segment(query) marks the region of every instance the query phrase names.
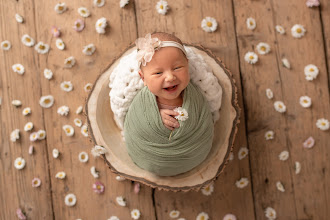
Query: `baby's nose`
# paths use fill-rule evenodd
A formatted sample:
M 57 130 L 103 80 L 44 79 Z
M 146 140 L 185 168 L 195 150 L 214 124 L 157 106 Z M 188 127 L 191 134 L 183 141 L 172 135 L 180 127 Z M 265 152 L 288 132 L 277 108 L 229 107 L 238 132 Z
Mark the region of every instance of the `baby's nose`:
M 175 80 L 175 77 L 172 72 L 168 72 L 166 75 L 165 81 L 171 81 Z

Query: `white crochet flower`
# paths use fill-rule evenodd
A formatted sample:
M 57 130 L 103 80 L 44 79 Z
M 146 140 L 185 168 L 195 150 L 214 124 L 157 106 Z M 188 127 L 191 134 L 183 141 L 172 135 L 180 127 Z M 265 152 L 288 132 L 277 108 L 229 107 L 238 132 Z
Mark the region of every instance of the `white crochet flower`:
M 117 204 L 123 207 L 127 206 L 126 205 L 126 202 L 124 198 L 121 196 L 117 197 L 116 196 L 116 200 Z
M 17 142 L 15 141 L 18 140 L 20 137 L 20 130 L 19 129 L 15 129 L 11 132 L 10 136 L 10 140 L 13 142 Z
M 112 216 L 107 220 L 121 220 L 116 216 Z
M 40 54 L 44 54 L 48 52 L 49 50 L 49 45 L 44 43 L 41 41 L 37 43 L 34 48 L 35 48 L 36 51 Z
M 81 133 L 84 135 L 82 136 L 88 137 L 88 127 L 85 123 L 81 128 Z
M 273 93 L 271 89 L 267 88 L 266 91 L 266 95 L 268 99 L 272 99 L 273 97 Z
M 59 172 L 54 176 L 59 179 L 64 179 L 66 177 L 66 173 L 62 171 L 60 172 Z
M 1 49 L 4 50 L 9 50 L 11 48 L 11 44 L 8 40 L 4 40 L 6 41 L 1 42 Z
M 14 64 L 12 67 L 13 71 L 21 75 L 23 75 L 25 73 L 25 69 L 23 65 L 19 64 Z
M 24 159 L 21 157 L 19 157 L 15 159 L 14 164 L 14 165 L 16 169 L 20 170 L 24 168 L 26 163 Z
M 33 142 L 37 140 L 38 140 L 38 133 L 36 132 L 32 132 L 34 133 L 31 133 L 29 139 L 31 139 L 29 140 Z
M 282 192 L 285 192 L 285 189 L 283 185 L 280 181 L 277 181 L 276 184 L 277 189 Z
M 73 87 L 72 83 L 70 82 L 72 81 L 65 81 L 61 83 L 60 86 L 63 91 L 68 92 L 72 91 Z
M 74 123 L 77 127 L 81 127 L 82 125 L 82 120 L 78 118 L 76 118 L 74 119 Z
M 56 47 L 60 50 L 64 50 L 65 49 L 65 45 L 62 39 L 58 38 L 57 40 L 56 38 Z
M 254 18 L 250 17 L 249 18 L 248 17 L 246 21 L 247 27 L 248 29 L 253 30 L 256 28 L 256 22 Z
M 268 130 L 265 134 L 265 139 L 268 140 L 274 139 L 274 131 L 269 130 L 269 132 Z
M 22 102 L 19 100 L 14 100 L 12 101 L 12 105 L 14 105 L 16 107 L 18 107 L 22 105 Z
M 324 118 L 320 118 L 322 119 L 318 119 L 316 123 L 316 125 L 319 129 L 324 131 L 329 129 L 330 124 L 328 120 Z
M 247 52 L 244 57 L 245 61 L 250 64 L 255 64 L 258 60 L 258 55 L 253 52 Z
M 29 115 L 31 112 L 31 108 L 29 107 L 27 107 L 23 109 L 22 114 L 25 116 Z
M 34 126 L 32 122 L 27 122 L 29 123 L 26 123 L 24 127 L 24 131 L 31 131 L 32 130 Z
M 196 218 L 196 220 L 209 220 L 209 217 L 207 213 L 203 212 L 202 212 L 198 214 Z
M 52 79 L 53 73 L 51 70 L 46 68 L 45 70 L 44 68 L 44 77 L 49 80 Z
M 90 92 L 93 86 L 93 84 L 89 83 L 87 83 L 84 87 L 85 92 Z
M 296 161 L 295 164 L 294 169 L 295 167 L 295 174 L 299 174 L 301 170 L 301 166 L 300 162 Z
M 276 25 L 275 28 L 277 32 L 283 35 L 284 33 L 285 35 L 285 29 L 280 25 Z
M 201 189 L 202 194 L 207 196 L 211 195 L 214 190 L 214 184 L 213 181 L 210 185 L 206 186 Z
M 282 65 L 288 69 L 292 68 L 291 67 L 290 63 L 287 58 L 283 58 L 282 61 Z
M 52 152 L 53 158 L 55 158 L 55 159 L 59 157 L 59 153 L 60 154 L 58 149 L 54 148 Z
M 139 210 L 137 209 L 133 209 L 131 212 L 131 217 L 136 220 L 137 219 L 139 219 L 141 214 Z
M 94 148 L 92 148 L 91 152 L 94 157 L 100 156 L 101 155 L 107 153 L 107 149 L 99 145 L 95 145 Z
M 56 3 L 54 10 L 57 12 L 55 13 L 61 14 L 67 10 L 67 7 L 65 3 L 59 3 L 57 5 Z
M 308 149 L 313 147 L 315 143 L 315 141 L 313 137 L 309 137 L 303 144 L 304 149 L 305 148 L 309 148 Z
M 69 113 L 69 107 L 67 106 L 62 106 L 58 108 L 57 113 L 62 116 L 67 116 Z
M 99 172 L 97 171 L 96 170 L 95 166 L 92 166 L 90 170 L 93 177 L 95 178 L 99 178 Z
M 38 140 L 42 140 L 46 138 L 46 131 L 44 130 L 39 130 L 37 133 L 37 138 Z
M 169 214 L 170 218 L 178 218 L 180 214 L 180 211 L 176 210 L 172 210 Z
M 79 15 L 85 18 L 90 16 L 90 13 L 88 9 L 84 7 L 79 7 L 78 10 Z
M 247 156 L 248 154 L 248 149 L 245 147 L 241 147 L 238 153 L 238 157 L 240 161 L 241 160 Z
M 70 125 L 64 125 L 62 128 L 67 136 L 69 136 L 69 137 L 74 135 L 74 128 Z
M 72 56 L 69 57 L 64 60 L 64 66 L 67 68 L 72 68 L 75 64 L 76 62 L 74 57 Z
M 76 114 L 80 114 L 82 112 L 83 108 L 84 107 L 80 106 L 76 109 Z
M 120 0 L 120 8 L 124 8 L 129 2 L 129 0 Z
M 299 100 L 300 105 L 305 108 L 309 108 L 312 104 L 311 98 L 307 96 L 301 96 Z
M 207 32 L 212 32 L 216 31 L 218 24 L 215 18 L 209 17 L 207 17 L 202 20 L 201 25 L 202 29 Z
M 23 35 L 21 40 L 24 45 L 30 47 L 34 46 L 35 42 L 33 38 L 26 34 L 24 35 Z
M 273 208 L 269 207 L 267 207 L 265 211 L 265 215 L 268 219 L 269 220 L 275 220 L 276 218 L 276 212 Z
M 53 96 L 49 95 L 45 96 L 42 96 L 39 101 L 39 104 L 44 108 L 49 108 L 53 105 L 54 101 L 54 100 Z
M 305 77 L 306 75 L 306 80 L 311 81 L 314 79 L 316 79 L 319 73 L 319 69 L 317 68 L 318 67 L 312 64 L 308 64 L 310 65 L 305 66 L 304 71 Z
M 71 193 L 71 194 L 66 195 L 65 198 L 65 204 L 70 207 L 74 206 L 76 203 L 76 197 L 75 195 Z
M 294 38 L 299 38 L 303 37 L 306 31 L 303 26 L 299 24 L 295 24 L 291 29 L 291 33 Z
M 100 7 L 104 6 L 105 2 L 105 0 L 94 0 L 93 2 L 95 6 Z
M 95 48 L 94 44 L 89 44 L 85 46 L 84 47 L 82 52 L 86 55 L 91 55 L 95 52 L 96 48 Z
M 246 178 L 241 178 L 240 180 L 236 181 L 236 186 L 239 188 L 243 188 L 247 186 L 249 182 L 250 181 Z
M 89 158 L 87 153 L 85 152 L 80 152 L 78 156 L 80 162 L 85 163 L 87 162 Z
M 274 101 L 274 106 L 275 110 L 281 113 L 284 113 L 286 111 L 286 107 L 282 101 L 276 101 L 275 103 Z
M 156 5 L 156 9 L 159 14 L 165 15 L 167 12 L 167 11 L 169 8 L 167 1 L 163 0 L 159 0 L 161 1 L 158 1 Z
M 237 220 L 236 216 L 232 214 L 226 214 L 223 219 L 224 220 Z
M 103 18 L 98 19 L 95 25 L 95 26 L 97 33 L 102 34 L 106 33 L 105 32 L 105 29 L 107 25 L 107 21 L 105 17 L 101 17 Z
M 262 42 L 260 42 L 256 47 L 259 54 L 264 55 L 269 53 L 270 52 L 270 48 L 269 44 Z
M 174 109 L 174 111 L 179 113 L 179 115 L 175 116 L 176 119 L 182 121 L 184 121 L 188 119 L 188 112 L 184 109 L 182 107 L 178 107 Z
M 18 23 L 23 23 L 24 21 L 23 17 L 21 15 L 17 14 L 15 14 L 15 18 Z
M 286 161 L 289 157 L 289 152 L 287 151 L 282 151 L 279 156 L 279 159 L 282 161 Z

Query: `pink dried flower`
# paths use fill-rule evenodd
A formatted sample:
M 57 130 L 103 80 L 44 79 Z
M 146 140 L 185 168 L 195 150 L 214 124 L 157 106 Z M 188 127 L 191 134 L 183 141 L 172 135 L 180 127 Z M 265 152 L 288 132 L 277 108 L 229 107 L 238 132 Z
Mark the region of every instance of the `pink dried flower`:
M 53 36 L 57 38 L 58 37 L 61 35 L 60 28 L 55 27 L 57 26 L 52 26 L 51 31 L 51 32 L 53 35 Z
M 41 180 L 38 178 L 34 178 L 32 181 L 32 187 L 39 187 L 41 184 Z
M 83 30 L 85 26 L 84 21 L 80 19 L 77 19 L 74 24 L 73 29 L 79 32 Z
M 105 187 L 101 182 L 97 181 L 93 184 L 93 187 L 92 187 L 94 191 L 95 192 L 99 194 L 103 193 L 105 188 Z
M 310 137 L 303 143 L 303 147 L 306 148 L 312 148 L 314 145 L 315 141 L 313 137 Z
M 18 208 L 16 212 L 17 215 L 20 220 L 26 220 L 26 217 L 20 208 Z
M 32 155 L 34 150 L 34 146 L 32 144 L 31 146 L 30 144 L 28 153 L 31 155 Z
M 316 7 L 320 5 L 320 4 L 319 0 L 307 0 L 306 3 L 306 4 L 308 7 L 312 7 L 315 6 Z
M 139 183 L 135 183 L 134 186 L 134 193 L 138 194 L 140 190 L 140 184 Z

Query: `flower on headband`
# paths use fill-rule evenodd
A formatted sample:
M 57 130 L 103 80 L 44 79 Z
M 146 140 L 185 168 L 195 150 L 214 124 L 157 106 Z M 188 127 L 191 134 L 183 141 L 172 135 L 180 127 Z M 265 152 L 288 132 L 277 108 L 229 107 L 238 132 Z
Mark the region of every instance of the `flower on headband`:
M 158 50 L 161 44 L 161 41 L 157 38 L 151 38 L 151 34 L 149 33 L 143 38 L 138 38 L 135 43 L 137 43 L 136 44 L 138 51 L 136 58 L 138 62 L 144 66 L 146 66 L 146 63 L 151 61 L 152 57 L 154 54 L 155 50 Z

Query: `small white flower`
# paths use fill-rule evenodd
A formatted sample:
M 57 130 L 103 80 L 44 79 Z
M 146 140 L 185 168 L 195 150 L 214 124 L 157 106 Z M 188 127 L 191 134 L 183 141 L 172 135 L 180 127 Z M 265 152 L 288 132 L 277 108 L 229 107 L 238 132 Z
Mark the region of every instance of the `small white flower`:
M 49 50 L 49 46 L 48 44 L 44 44 L 44 43 L 40 41 L 40 42 L 37 43 L 34 48 L 35 48 L 36 51 L 40 54 L 44 54 L 48 52 Z
M 78 156 L 80 162 L 85 163 L 87 162 L 89 158 L 87 153 L 85 152 L 80 152 Z
M 50 69 L 44 69 L 44 77 L 49 80 L 52 79 L 53 73 Z
M 303 147 L 308 149 L 313 147 L 315 143 L 315 141 L 313 137 L 310 137 L 306 140 L 305 141 L 303 144 Z
M 89 83 L 87 83 L 84 87 L 85 92 L 87 92 L 91 91 L 93 84 Z
M 56 47 L 60 50 L 64 50 L 65 49 L 65 45 L 62 39 L 58 38 L 57 40 L 56 38 Z
M 83 108 L 82 106 L 79 106 L 76 111 L 76 114 L 80 114 L 82 112 Z
M 65 81 L 61 83 L 60 86 L 62 90 L 68 92 L 72 91 L 73 87 L 72 83 L 70 82 L 72 81 Z
M 202 194 L 207 196 L 211 195 L 214 190 L 214 184 L 213 181 L 210 185 L 206 186 L 201 189 Z
M 304 71 L 305 77 L 306 75 L 306 80 L 311 81 L 314 79 L 316 79 L 319 73 L 319 69 L 314 65 L 312 64 L 308 64 L 310 65 L 305 66 Z
M 21 15 L 17 14 L 15 14 L 15 18 L 18 23 L 23 23 L 24 21 L 23 17 Z
M 228 157 L 229 161 L 232 161 L 234 158 L 234 154 L 235 153 L 231 152 L 230 151 L 229 158 Z
M 236 216 L 232 214 L 226 214 L 223 219 L 224 220 L 237 220 Z
M 92 166 L 90 170 L 92 175 L 93 175 L 94 178 L 99 178 L 99 172 L 97 171 L 96 170 L 95 166 Z
M 74 119 L 74 123 L 77 127 L 81 127 L 82 125 L 82 120 L 78 118 L 76 118 Z
M 172 210 L 169 214 L 170 217 L 173 218 L 178 218 L 180 214 L 180 211 L 176 210 Z
M 29 107 L 27 107 L 23 109 L 22 114 L 25 116 L 31 113 L 31 108 Z
M 291 67 L 290 63 L 287 58 L 283 58 L 282 61 L 282 65 L 288 69 L 292 68 Z
M 25 70 L 24 66 L 20 64 L 14 64 L 12 67 L 13 71 L 21 75 L 24 74 Z
M 329 121 L 327 119 L 323 118 L 319 119 L 318 119 L 316 123 L 316 125 L 319 129 L 324 131 L 329 129 Z
M 279 155 L 279 159 L 282 161 L 286 161 L 289 157 L 289 152 L 287 151 L 282 151 Z
M 34 146 L 32 145 L 30 145 L 29 148 L 28 152 L 31 156 L 33 154 L 34 150 Z
M 38 136 L 37 137 L 38 140 L 42 140 L 46 138 L 46 131 L 44 130 L 39 130 L 37 133 Z
M 285 189 L 283 185 L 280 181 L 277 181 L 276 184 L 277 189 L 282 192 L 285 192 Z
M 31 133 L 29 139 L 31 139 L 29 140 L 33 142 L 37 140 L 38 140 L 38 133 L 36 132 L 32 132 L 34 133 Z
M 32 130 L 34 126 L 32 122 L 27 122 L 29 123 L 26 123 L 24 127 L 24 131 L 31 131 Z
M 284 33 L 285 35 L 285 29 L 280 25 L 276 25 L 275 28 L 277 32 L 283 35 Z
M 139 219 L 141 214 L 139 210 L 137 209 L 133 209 L 131 212 L 131 217 L 136 220 L 137 219 Z
M 295 164 L 294 169 L 295 167 L 295 174 L 299 174 L 301 170 L 301 166 L 300 162 L 296 161 Z
M 62 106 L 58 108 L 57 113 L 62 116 L 67 116 L 69 113 L 69 107 L 67 106 Z
M 238 157 L 240 161 L 241 160 L 247 156 L 248 154 L 248 149 L 245 147 L 241 147 L 238 153 Z
M 275 103 L 274 101 L 274 106 L 275 110 L 281 113 L 284 113 L 286 111 L 286 107 L 282 101 L 276 101 Z
M 182 121 L 184 121 L 188 119 L 188 112 L 184 109 L 182 107 L 178 107 L 174 109 L 174 111 L 179 113 L 179 115 L 175 116 L 176 119 Z
M 276 218 L 276 212 L 273 208 L 269 207 L 267 207 L 265 211 L 265 215 L 268 219 L 269 220 L 275 220 Z
M 202 212 L 198 214 L 196 218 L 196 220 L 209 220 L 209 217 L 207 213 L 203 212 Z
M 14 100 L 12 101 L 12 105 L 14 105 L 16 107 L 18 107 L 22 105 L 22 102 L 19 100 Z
M 92 148 L 91 152 L 94 157 L 100 156 L 101 155 L 107 153 L 107 152 L 106 148 L 103 147 L 99 145 L 95 145 L 94 148 Z
M 307 96 L 301 96 L 299 101 L 301 106 L 305 108 L 307 108 L 311 106 L 312 102 L 311 103 L 311 98 Z
M 245 61 L 250 64 L 255 64 L 258 60 L 258 55 L 253 52 L 247 52 L 244 57 Z
M 74 134 L 74 128 L 70 125 L 64 125 L 62 128 L 67 136 L 73 136 Z
M 246 178 L 242 178 L 239 180 L 235 182 L 237 183 L 235 183 L 238 188 L 243 188 L 247 186 L 249 182 L 250 181 Z
M 69 57 L 64 60 L 64 66 L 67 68 L 72 68 L 75 64 L 76 62 L 74 57 L 72 56 Z
M 30 47 L 34 46 L 35 42 L 33 38 L 26 34 L 24 35 L 23 35 L 21 40 L 24 45 Z
M 105 0 L 94 0 L 93 2 L 95 6 L 100 7 L 104 6 L 105 2 Z
M 54 176 L 59 179 L 64 179 L 66 177 L 66 173 L 62 171 L 60 172 L 59 172 Z
M 129 3 L 129 0 L 120 0 L 120 7 L 123 8 Z
M 266 95 L 268 99 L 272 99 L 273 97 L 273 93 L 271 89 L 267 88 L 266 91 Z
M 303 26 L 299 24 L 295 24 L 291 29 L 291 33 L 294 38 L 299 38 L 303 37 L 306 31 Z
M 116 216 L 112 216 L 107 220 L 121 220 Z
M 4 40 L 6 41 L 1 42 L 1 49 L 4 50 L 9 50 L 11 48 L 11 44 L 8 40 Z
M 85 123 L 81 128 L 81 133 L 86 137 L 88 137 L 88 127 Z
M 15 159 L 14 164 L 15 168 L 19 170 L 23 169 L 24 168 L 26 163 L 25 164 L 25 160 L 21 157 L 19 157 Z
M 126 180 L 126 178 L 120 176 L 116 176 L 116 180 L 120 182 Z
M 58 149 L 54 148 L 52 152 L 53 158 L 55 158 L 55 159 L 59 157 L 59 153 L 60 154 Z
M 39 101 L 39 103 L 41 106 L 41 107 L 45 108 L 49 108 L 54 104 L 54 100 L 53 96 L 49 95 L 45 96 L 42 96 Z
M 216 31 L 218 24 L 216 20 L 217 19 L 215 19 L 211 17 L 207 17 L 202 20 L 201 25 L 202 29 L 207 32 L 212 32 Z
M 39 187 L 41 184 L 41 180 L 38 178 L 34 178 L 32 181 L 32 187 Z
M 10 135 L 10 139 L 12 142 L 16 142 L 16 139 L 17 141 L 20 137 L 20 130 L 18 129 L 16 129 L 12 131 Z
M 70 207 L 74 206 L 76 203 L 76 197 L 75 195 L 71 193 L 71 194 L 66 195 L 65 198 L 65 204 Z
M 247 27 L 248 29 L 253 30 L 256 28 L 256 22 L 254 18 L 250 17 L 249 18 L 248 17 L 246 21 Z
M 90 16 L 90 13 L 88 9 L 84 7 L 79 7 L 78 10 L 79 15 L 85 18 Z
M 65 3 L 58 3 L 57 5 L 56 3 L 54 10 L 55 8 L 56 13 L 61 14 L 67 10 L 67 7 Z
M 121 196 L 117 197 L 116 196 L 116 201 L 118 205 L 125 207 L 126 206 L 126 202 L 124 198 Z
M 106 33 L 105 32 L 105 29 L 107 25 L 107 21 L 106 18 L 102 17 L 103 18 L 98 19 L 95 25 L 95 26 L 97 33 L 102 34 Z
M 94 44 L 89 44 L 85 46 L 84 47 L 82 52 L 86 55 L 91 55 L 95 52 L 96 48 L 95 48 Z
M 161 0 L 159 1 L 158 1 L 156 5 L 156 9 L 159 14 L 165 15 L 167 12 L 167 11 L 169 8 L 167 1 Z
M 262 42 L 260 42 L 256 47 L 259 54 L 264 55 L 269 53 L 270 52 L 270 48 L 269 44 Z
M 265 135 L 264 134 L 266 140 L 269 140 L 274 139 L 274 131 L 269 130 L 269 131 L 266 132 Z

